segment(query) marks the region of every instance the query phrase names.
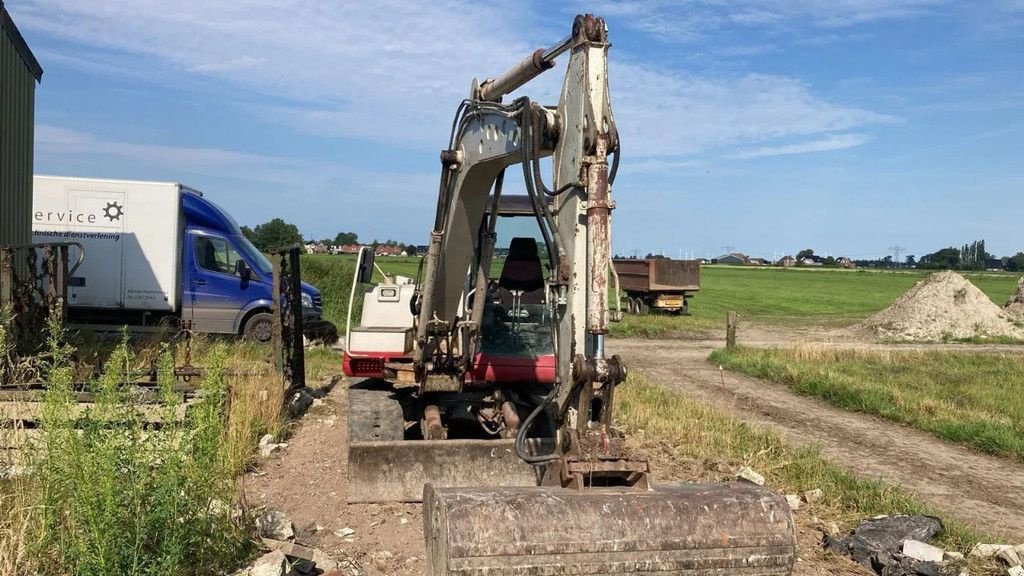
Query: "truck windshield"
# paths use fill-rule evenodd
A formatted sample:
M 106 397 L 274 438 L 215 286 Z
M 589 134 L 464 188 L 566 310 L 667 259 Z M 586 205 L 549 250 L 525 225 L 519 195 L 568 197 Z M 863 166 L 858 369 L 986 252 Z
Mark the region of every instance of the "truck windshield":
M 241 235 L 236 235 L 235 241 L 238 248 L 262 275 L 267 275 L 272 274 L 273 268 L 271 263 L 262 252 L 259 251 L 248 239 Z

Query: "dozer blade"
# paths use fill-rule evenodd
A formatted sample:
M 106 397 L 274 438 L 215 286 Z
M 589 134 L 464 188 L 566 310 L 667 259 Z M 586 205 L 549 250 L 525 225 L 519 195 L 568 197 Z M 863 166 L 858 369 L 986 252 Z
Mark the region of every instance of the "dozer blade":
M 574 490 L 544 487 L 522 488 L 424 488 L 424 517 L 430 576 L 551 576 L 623 574 L 640 575 L 790 575 L 795 560 L 795 530 L 791 512 L 785 498 L 753 485 L 735 484 L 663 486 L 647 491 L 609 488 Z
M 499 487 L 534 486 L 538 483 L 534 469 L 516 456 L 513 440 L 396 440 L 384 441 L 353 442 L 349 446 L 348 466 L 349 482 L 348 502 L 420 502 L 423 496 L 425 485 L 429 483 L 439 487 L 468 486 L 490 486 Z

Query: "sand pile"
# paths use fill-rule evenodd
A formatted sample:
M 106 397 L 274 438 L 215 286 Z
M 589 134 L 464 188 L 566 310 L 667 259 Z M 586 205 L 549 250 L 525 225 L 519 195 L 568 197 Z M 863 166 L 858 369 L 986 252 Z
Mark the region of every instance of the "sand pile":
M 886 309 L 867 319 L 857 327 L 881 338 L 888 339 L 918 341 L 935 341 L 981 337 L 1007 337 L 1024 339 L 1024 329 L 1017 326 L 1011 316 L 988 298 L 985 294 L 966 279 L 957 273 L 946 271 L 933 274 L 917 284 Z
M 1019 321 L 1024 320 L 1024 276 L 1018 282 L 1017 290 L 1014 294 L 1008 301 L 1005 307 L 1005 311 Z

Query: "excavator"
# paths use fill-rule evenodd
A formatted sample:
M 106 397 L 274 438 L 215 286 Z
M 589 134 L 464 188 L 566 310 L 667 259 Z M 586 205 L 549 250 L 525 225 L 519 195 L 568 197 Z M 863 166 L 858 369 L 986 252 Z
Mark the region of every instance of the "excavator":
M 632 452 L 623 433 L 613 426 L 615 388 L 626 383 L 627 371 L 622 359 L 605 351 L 610 322 L 621 313 L 609 306 L 617 284 L 610 264 L 612 193 L 620 157 L 619 133 L 612 113 L 607 72 L 609 32 L 603 19 L 587 14 L 575 17 L 570 35 L 553 47 L 536 51 L 501 76 L 472 83 L 470 95 L 457 109 L 447 147 L 441 153 L 441 176 L 434 224 L 415 278 L 383 274 L 371 251 L 361 251 L 355 273 L 343 364 L 353 383 L 348 390 L 350 502 L 421 501 L 430 576 L 594 575 L 601 574 L 786 575 L 792 572 L 795 556 L 795 526 L 786 498 L 751 483 L 656 485 L 647 460 Z M 567 53 L 568 62 L 558 105 L 543 106 L 525 96 L 503 100 L 555 65 L 555 58 Z M 521 173 L 523 194 L 505 193 L 505 180 Z M 552 173 L 550 186 L 543 180 L 548 162 Z

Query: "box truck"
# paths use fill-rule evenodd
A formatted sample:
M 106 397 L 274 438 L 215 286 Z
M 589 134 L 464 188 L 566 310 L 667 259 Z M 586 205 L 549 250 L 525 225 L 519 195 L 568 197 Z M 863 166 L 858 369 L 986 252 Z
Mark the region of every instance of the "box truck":
M 120 324 L 146 326 L 177 318 L 191 321 L 194 331 L 240 335 L 263 342 L 271 338 L 273 287 L 271 262 L 244 236 L 234 218 L 198 191 L 177 183 L 36 176 L 33 183 L 33 237 L 35 242 L 73 241 L 82 245 L 85 259 L 69 281 L 69 319 L 73 322 Z M 320 291 L 304 282 L 301 294 L 304 320 L 320 321 L 322 302 Z

